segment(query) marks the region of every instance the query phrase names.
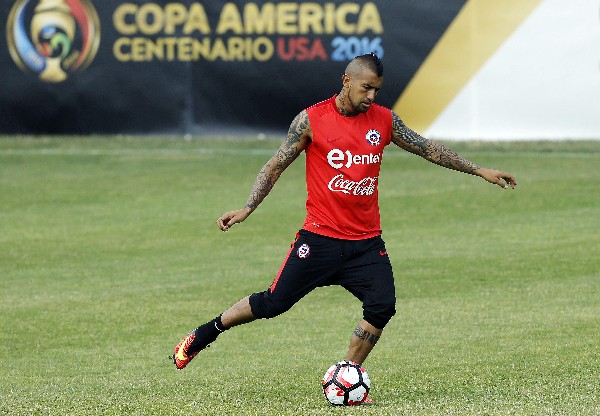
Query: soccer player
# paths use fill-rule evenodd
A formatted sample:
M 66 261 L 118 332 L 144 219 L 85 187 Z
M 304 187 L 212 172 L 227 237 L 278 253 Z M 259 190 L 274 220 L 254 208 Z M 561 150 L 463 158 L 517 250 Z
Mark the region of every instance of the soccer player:
M 437 165 L 480 177 L 503 188 L 516 187 L 516 179 L 510 174 L 499 170 L 483 168 L 467 160 L 440 143 L 424 138 L 406 126 L 396 113 L 373 102 L 383 83 L 383 65 L 375 53 L 355 57 L 348 65 L 343 75 L 340 93 L 300 112 L 291 123 L 287 136 L 274 156 L 269 159 L 259 172 L 245 206 L 240 209 L 224 213 L 216 222 L 221 231 L 228 231 L 236 224 L 244 222 L 269 193 L 282 173 L 302 152 L 306 152 L 307 213 L 305 221 L 273 282 L 266 290 L 246 296 L 215 318 L 192 331 L 175 347 L 173 361 L 178 369 L 182 369 L 225 330 L 263 318 L 272 318 L 285 312 L 316 287 L 339 284 L 362 302 L 363 315 L 351 337 L 346 360 L 362 364 L 378 341 L 384 328 L 395 313 L 395 289 L 392 268 L 381 233 L 378 200 L 378 181 L 384 147 L 392 143 Z

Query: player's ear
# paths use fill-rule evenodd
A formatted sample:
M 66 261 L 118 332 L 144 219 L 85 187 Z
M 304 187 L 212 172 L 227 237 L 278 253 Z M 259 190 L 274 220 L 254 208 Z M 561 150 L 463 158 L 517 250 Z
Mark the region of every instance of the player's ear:
M 344 74 L 342 77 L 342 85 L 345 86 L 349 84 L 350 82 L 350 76 L 348 74 Z

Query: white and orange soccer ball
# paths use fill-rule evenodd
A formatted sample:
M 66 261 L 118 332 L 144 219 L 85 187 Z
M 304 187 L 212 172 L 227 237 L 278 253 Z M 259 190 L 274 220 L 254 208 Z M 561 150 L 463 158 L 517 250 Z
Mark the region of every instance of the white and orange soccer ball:
M 349 361 L 341 361 L 329 367 L 322 380 L 322 384 L 324 395 L 331 404 L 341 406 L 343 405 L 348 406 L 359 405 L 363 403 L 367 397 L 370 389 L 370 379 L 368 374 L 364 368 L 355 362 Z

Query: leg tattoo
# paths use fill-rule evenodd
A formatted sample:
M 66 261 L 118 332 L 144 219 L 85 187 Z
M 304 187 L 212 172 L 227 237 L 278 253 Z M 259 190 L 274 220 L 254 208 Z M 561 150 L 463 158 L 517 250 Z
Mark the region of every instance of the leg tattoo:
M 372 334 L 361 327 L 359 326 L 358 325 L 354 331 L 354 335 L 360 339 L 374 345 L 376 344 L 380 337 L 373 334 Z

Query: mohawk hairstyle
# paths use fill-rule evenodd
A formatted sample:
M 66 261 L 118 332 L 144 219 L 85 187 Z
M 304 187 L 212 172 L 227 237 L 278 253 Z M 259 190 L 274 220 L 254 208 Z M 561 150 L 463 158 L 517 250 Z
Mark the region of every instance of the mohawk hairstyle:
M 383 77 L 383 64 L 375 52 L 371 52 L 363 55 L 359 55 L 351 61 L 346 69 L 346 72 L 352 72 L 352 69 L 357 69 L 360 67 L 367 69 L 375 74 L 379 77 Z

